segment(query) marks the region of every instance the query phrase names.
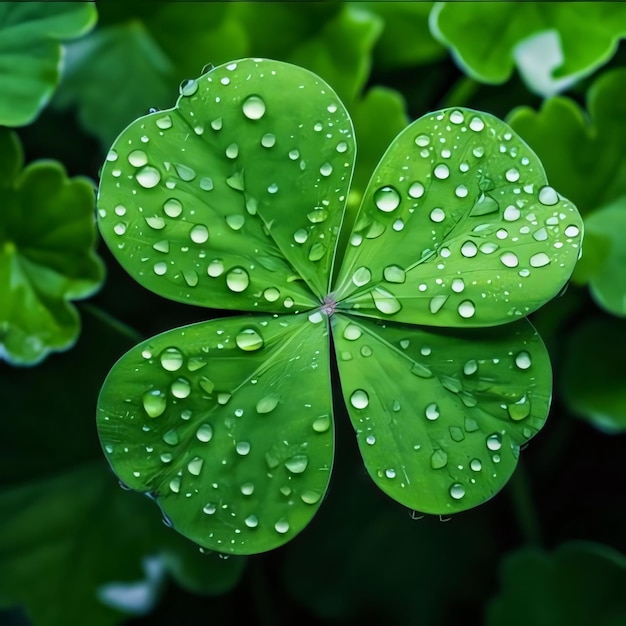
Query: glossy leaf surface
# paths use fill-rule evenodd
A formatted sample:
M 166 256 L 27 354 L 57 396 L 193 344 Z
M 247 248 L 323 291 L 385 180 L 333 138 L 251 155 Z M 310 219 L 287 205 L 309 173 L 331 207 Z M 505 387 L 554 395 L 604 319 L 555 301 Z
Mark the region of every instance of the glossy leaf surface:
M 305 526 L 316 511 L 327 488 L 333 459 L 333 444 L 327 327 L 320 313 L 308 315 L 280 317 L 236 317 L 197 324 L 161 334 L 130 350 L 114 367 L 105 382 L 99 399 L 98 420 L 99 434 L 108 459 L 115 471 L 130 488 L 151 493 L 176 529 L 202 546 L 229 553 L 250 553 L 266 551 L 289 540 Z
M 434 326 L 485 326 L 506 323 L 527 315 L 556 295 L 570 276 L 580 251 L 582 223 L 576 208 L 549 186 L 539 159 L 505 123 L 490 115 L 466 109 L 446 109 L 420 118 L 396 137 L 372 176 L 352 232 L 335 291 L 341 309 L 368 316 Z
M 92 184 L 87 179 L 68 179 L 62 166 L 54 161 L 32 163 L 23 169 L 22 149 L 15 134 L 0 127 L 0 207 L 0 292 L 4 295 L 0 299 L 0 357 L 14 364 L 35 364 L 51 351 L 66 349 L 74 343 L 79 331 L 79 317 L 70 300 L 87 297 L 97 290 L 103 278 L 103 267 L 95 252 L 94 197 Z
M 95 23 L 97 15 L 93 2 L 2 2 L 0 6 L 0 92 L 2 96 L 0 103 L 0 125 L 21 126 L 32 122 L 49 99 L 60 78 L 62 52 L 60 40 L 75 38 L 87 32 Z
M 177 107 L 140 118 L 122 133 L 109 153 L 99 191 L 99 214 L 102 233 L 109 246 L 135 279 L 158 294 L 176 300 L 213 307 L 281 312 L 312 307 L 326 295 L 338 229 L 341 222 L 354 160 L 354 140 L 351 122 L 344 108 L 330 88 L 308 71 L 283 63 L 247 59 L 213 69 L 199 79 L 184 83 Z M 284 92 L 299 93 L 303 99 L 303 107 L 294 115 L 292 101 L 284 96 Z
M 389 324 L 335 314 L 333 318 L 333 332 L 344 399 L 357 435 L 359 447 L 370 476 L 383 491 L 406 506 L 422 512 L 439 514 L 464 510 L 482 503 L 502 488 L 516 467 L 520 447 L 542 427 L 547 415 L 551 394 L 551 371 L 548 353 L 536 332 L 526 320 L 490 330 L 429 331 L 405 325 Z

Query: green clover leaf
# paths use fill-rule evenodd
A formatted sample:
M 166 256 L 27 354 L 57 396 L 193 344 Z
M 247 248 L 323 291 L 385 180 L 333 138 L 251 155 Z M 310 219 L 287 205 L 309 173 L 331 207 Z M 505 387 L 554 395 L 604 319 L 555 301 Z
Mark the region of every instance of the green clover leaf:
M 85 179 L 67 179 L 63 166 L 53 161 L 33 163 L 22 169 L 23 155 L 17 136 L 9 130 L 0 128 L 0 207 L 0 291 L 4 294 L 0 303 L 0 357 L 14 364 L 28 365 L 41 361 L 50 351 L 66 349 L 74 344 L 79 331 L 79 315 L 69 301 L 89 296 L 98 288 L 103 278 L 103 265 L 94 252 L 95 238 L 93 183 Z
M 525 316 L 556 295 L 569 278 L 580 251 L 582 222 L 574 206 L 549 187 L 538 159 L 506 124 L 490 115 L 466 109 L 449 109 L 428 114 L 407 127 L 392 143 L 373 174 L 351 232 L 339 238 L 355 159 L 355 142 L 351 119 L 331 88 L 311 72 L 283 62 L 247 58 L 217 67 L 183 86 L 176 107 L 144 116 L 125 129 L 111 148 L 103 169 L 98 201 L 99 223 L 104 239 L 127 271 L 140 283 L 164 297 L 210 307 L 245 310 L 250 314 L 194 324 L 150 338 L 121 357 L 103 384 L 98 406 L 98 431 L 109 463 L 128 487 L 151 494 L 176 529 L 206 548 L 232 553 L 256 553 L 279 546 L 301 531 L 315 514 L 328 487 L 334 454 L 330 358 L 332 337 L 344 397 L 367 470 L 381 489 L 409 508 L 443 515 L 471 508 L 495 495 L 514 471 L 520 447 L 545 423 L 551 392 L 550 364 L 545 348 Z
M 49 99 L 60 78 L 62 55 L 60 40 L 78 37 L 89 31 L 95 24 L 97 17 L 96 10 L 92 2 L 2 2 L 0 6 L 0 90 L 3 94 L 0 104 L 0 125 L 21 126 L 31 123 Z

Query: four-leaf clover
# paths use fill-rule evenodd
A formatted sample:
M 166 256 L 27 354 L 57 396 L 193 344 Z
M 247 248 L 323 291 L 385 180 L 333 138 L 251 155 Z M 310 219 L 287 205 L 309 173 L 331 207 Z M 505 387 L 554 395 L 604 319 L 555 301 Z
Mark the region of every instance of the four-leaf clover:
M 201 306 L 249 311 L 246 315 L 216 319 L 165 332 L 138 345 L 121 358 L 106 379 L 98 403 L 98 429 L 107 458 L 125 485 L 153 496 L 174 528 L 205 547 L 228 553 L 257 553 L 287 542 L 311 520 L 329 486 L 334 450 L 330 352 L 335 352 L 341 389 L 368 473 L 382 490 L 409 508 L 443 515 L 477 506 L 498 492 L 514 470 L 520 447 L 543 426 L 550 402 L 551 376 L 548 354 L 526 316 L 558 293 L 569 278 L 580 252 L 582 224 L 576 208 L 550 187 L 536 155 L 507 125 L 490 115 L 460 108 L 432 112 L 407 127 L 392 143 L 373 174 L 354 224 L 341 224 L 357 150 L 350 116 L 331 88 L 311 72 L 279 61 L 244 59 L 214 68 L 198 79 L 183 83 L 176 107 L 140 118 L 122 132 L 107 156 L 98 193 L 99 221 L 104 239 L 127 271 L 141 284 L 164 297 Z

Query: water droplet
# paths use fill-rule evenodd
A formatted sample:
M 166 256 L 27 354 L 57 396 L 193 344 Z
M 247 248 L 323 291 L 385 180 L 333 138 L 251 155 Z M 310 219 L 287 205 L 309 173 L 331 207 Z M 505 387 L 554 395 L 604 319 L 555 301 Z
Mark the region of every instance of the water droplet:
M 255 351 L 261 349 L 264 344 L 263 338 L 261 336 L 254 328 L 246 328 L 240 331 L 236 337 L 236 344 L 241 350 L 248 351 Z
M 428 378 L 432 377 L 432 370 L 428 366 L 418 362 L 414 362 L 411 367 L 411 373 L 418 376 L 422 378 Z
M 160 356 L 160 362 L 162 367 L 166 370 L 172 372 L 176 371 L 182 367 L 184 358 L 182 353 L 177 347 L 170 347 L 163 351 Z
M 162 230 L 165 226 L 165 221 L 162 217 L 158 216 L 146 216 L 145 219 L 146 223 L 154 230 Z
M 253 483 L 249 482 L 242 484 L 240 488 L 242 494 L 248 496 L 252 495 L 254 492 L 255 488 Z
M 164 262 L 158 262 L 153 265 L 153 270 L 155 274 L 160 276 L 164 275 L 167 271 L 167 264 Z
M 437 313 L 443 306 L 449 297 L 445 295 L 438 295 L 430 299 L 429 305 L 429 309 L 432 314 Z
M 217 118 L 212 121 L 211 122 L 210 124 L 213 130 L 217 131 L 221 130 L 223 125 L 223 121 L 222 118 Z
M 320 167 L 320 173 L 321 175 L 326 177 L 330 176 L 333 170 L 333 168 L 331 164 L 327 162 Z
M 324 244 L 317 242 L 312 245 L 308 255 L 308 259 L 313 262 L 318 261 L 324 257 L 326 250 Z
M 343 335 L 344 338 L 350 341 L 353 341 L 358 339 L 361 337 L 362 333 L 361 329 L 357 326 L 353 324 L 349 324 L 344 330 Z
M 565 228 L 564 233 L 566 236 L 571 238 L 576 237 L 579 235 L 580 231 L 578 227 L 574 225 L 570 225 Z
M 251 95 L 244 100 L 242 106 L 243 113 L 248 119 L 255 120 L 262 118 L 266 111 L 266 106 L 264 100 L 259 96 L 255 95 Z
M 451 486 L 449 491 L 450 495 L 453 499 L 458 500 L 462 499 L 465 495 L 465 488 L 459 483 L 455 483 L 451 485 Z
M 219 259 L 215 259 L 210 262 L 207 268 L 207 272 L 210 277 L 219 277 L 224 271 L 224 267 L 223 262 Z
M 431 403 L 426 406 L 425 411 L 425 415 L 428 420 L 433 421 L 437 419 L 440 415 L 439 409 L 437 403 Z
M 211 425 L 207 423 L 200 426 L 196 432 L 196 438 L 200 441 L 204 443 L 208 442 L 212 439 L 213 435 L 213 429 Z
M 303 473 L 306 469 L 308 465 L 309 461 L 308 457 L 304 454 L 298 454 L 285 461 L 284 465 L 288 471 L 294 474 L 298 474 Z
M 300 496 L 301 500 L 306 504 L 312 505 L 317 503 L 321 497 L 321 493 L 313 490 L 307 490 L 302 492 Z
M 476 256 L 478 249 L 476 245 L 473 241 L 468 240 L 462 244 L 461 249 L 461 254 L 466 257 L 469 258 Z
M 469 127 L 472 131 L 479 132 L 483 130 L 485 126 L 485 125 L 482 119 L 476 116 L 475 116 L 470 120 Z
M 182 203 L 178 200 L 174 198 L 170 198 L 164 202 L 163 206 L 163 210 L 168 217 L 175 218 L 179 217 L 182 213 Z
M 432 210 L 430 214 L 430 219 L 434 222 L 438 223 L 442 222 L 445 218 L 446 216 L 444 210 L 438 207 Z
M 366 391 L 360 389 L 356 389 L 352 394 L 350 398 L 350 402 L 354 408 L 359 409 L 364 409 L 368 406 L 369 402 L 369 397 Z
M 390 212 L 395 210 L 399 205 L 401 200 L 400 195 L 394 187 L 390 186 L 385 186 L 378 189 L 373 196 L 376 207 L 383 212 Z
M 210 515 L 214 514 L 217 510 L 217 506 L 216 505 L 212 503 L 208 503 L 202 509 L 205 514 Z
M 235 143 L 230 143 L 232 144 L 228 145 L 225 151 L 225 155 L 230 159 L 236 159 L 239 153 L 239 148 L 237 144 Z
M 454 293 L 459 293 L 463 292 L 465 288 L 465 284 L 462 278 L 454 278 L 451 284 L 452 291 L 456 292 Z
M 544 267 L 550 263 L 550 258 L 545 252 L 540 252 L 530 257 L 529 261 L 531 266 L 536 268 L 539 267 Z
M 532 363 L 530 354 L 526 351 L 520 351 L 515 357 L 515 362 L 516 366 L 520 369 L 525 370 L 531 367 Z
M 460 316 L 466 319 L 473 317 L 475 313 L 475 306 L 473 302 L 469 300 L 465 300 L 460 303 L 457 310 Z
M 469 193 L 467 187 L 464 185 L 458 185 L 455 189 L 455 195 L 459 198 L 463 198 L 467 197 L 468 193 Z
M 423 196 L 425 191 L 425 188 L 423 184 L 419 182 L 415 182 L 408 188 L 408 195 L 412 198 L 417 199 Z
M 406 278 L 406 274 L 404 269 L 397 265 L 390 265 L 384 268 L 383 273 L 384 280 L 391 283 L 404 283 Z
M 160 460 L 164 463 L 170 463 L 173 459 L 173 455 L 170 453 L 164 453 L 160 455 Z
M 376 309 L 382 313 L 388 315 L 393 315 L 397 313 L 401 310 L 402 306 L 396 297 L 390 292 L 379 287 L 375 287 L 371 293 Z
M 441 449 L 436 449 L 432 454 L 430 459 L 431 469 L 441 469 L 447 465 L 448 457 L 446 452 Z
M 226 216 L 226 222 L 228 226 L 232 229 L 236 231 L 240 230 L 243 226 L 245 222 L 245 218 L 243 215 L 235 214 Z
M 516 182 L 519 180 L 520 176 L 519 171 L 515 168 L 509 168 L 505 173 L 505 177 L 508 182 Z
M 171 429 L 163 435 L 163 441 L 169 445 L 175 446 L 179 444 L 180 438 L 178 433 L 176 429 Z
M 118 153 L 114 150 L 110 150 L 106 156 L 106 160 L 110 162 L 115 162 L 118 158 Z
M 235 449 L 238 455 L 245 456 L 249 454 L 251 447 L 250 443 L 246 441 L 241 441 L 236 444 Z
M 545 186 L 539 190 L 538 198 L 540 203 L 547 206 L 551 206 L 557 204 L 559 200 L 558 194 L 551 186 Z
M 266 148 L 272 148 L 276 143 L 276 136 L 270 133 L 267 133 L 262 136 L 261 141 L 261 145 Z
M 318 433 L 323 433 L 328 431 L 330 427 L 331 423 L 331 419 L 329 415 L 324 415 L 319 417 L 313 422 L 312 426 L 314 431 Z
M 174 397 L 181 399 L 183 399 L 189 396 L 191 391 L 191 387 L 189 381 L 184 378 L 179 378 L 172 383 L 171 388 L 171 392 Z
M 434 176 L 438 179 L 443 180 L 448 178 L 450 173 L 448 166 L 442 163 L 436 166 L 433 171 Z
M 169 485 L 170 490 L 174 493 L 179 493 L 181 484 L 181 478 L 177 476 L 170 480 Z
M 370 270 L 366 267 L 359 267 L 354 273 L 352 277 L 352 281 L 355 285 L 359 287 L 364 285 L 368 283 L 371 279 L 372 275 Z
M 488 449 L 493 451 L 497 451 L 501 449 L 502 445 L 501 437 L 497 432 L 487 437 L 486 444 Z
M 463 370 L 464 374 L 468 376 L 472 375 L 476 373 L 478 369 L 478 364 L 476 360 L 468 360 L 464 365 Z
M 485 254 L 490 254 L 497 250 L 499 247 L 498 245 L 492 242 L 485 242 L 480 245 L 480 251 Z
M 527 418 L 530 414 L 531 407 L 530 402 L 526 396 L 524 396 L 514 403 L 508 405 L 507 409 L 508 409 L 509 416 L 512 420 L 516 421 L 520 421 Z
M 255 528 L 257 527 L 259 522 L 257 516 L 253 514 L 247 516 L 244 521 L 245 525 L 249 528 Z
M 281 519 L 275 523 L 274 527 L 277 533 L 284 534 L 288 532 L 290 528 L 289 524 L 285 519 Z
M 518 257 L 514 253 L 510 252 L 505 252 L 500 256 L 500 260 L 505 267 L 513 268 L 517 267 L 519 263 Z
M 509 205 L 503 212 L 503 219 L 506 221 L 515 221 L 519 219 L 521 215 L 520 211 L 517 207 L 513 205 Z
M 114 229 L 113 229 L 116 235 L 120 236 L 125 234 L 126 230 L 126 224 L 122 222 L 119 222 L 115 224 Z
M 155 167 L 151 166 L 145 166 L 136 173 L 135 177 L 138 183 L 143 187 L 147 189 L 155 187 L 161 180 L 161 176 L 159 171 Z
M 315 209 L 307 214 L 307 218 L 308 218 L 310 222 L 315 224 L 320 223 L 326 220 L 328 216 L 328 211 L 322 207 L 316 207 Z
M 261 414 L 265 414 L 269 413 L 275 409 L 279 402 L 280 396 L 277 394 L 269 394 L 257 402 L 256 409 L 257 413 Z
M 188 470 L 192 475 L 199 476 L 201 472 L 204 461 L 201 457 L 195 457 L 191 459 L 187 465 Z
M 157 127 L 162 130 L 166 130 L 172 127 L 172 120 L 170 116 L 168 114 L 157 119 L 156 122 Z
M 450 436 L 453 441 L 460 442 L 464 440 L 465 439 L 465 435 L 462 429 L 458 427 L 454 426 L 450 426 L 449 428 Z
M 180 94 L 184 97 L 189 97 L 195 94 L 198 90 L 198 84 L 197 80 L 193 79 L 188 79 L 190 80 L 185 80 L 181 83 L 179 88 Z
M 131 165 L 135 167 L 141 167 L 147 164 L 148 160 L 146 153 L 142 150 L 134 150 L 128 154 L 128 160 Z
M 430 138 L 429 136 L 424 134 L 420 134 L 415 138 L 415 142 L 417 146 L 421 147 L 425 147 L 429 145 L 430 143 Z
M 226 284 L 231 291 L 238 293 L 245 291 L 249 284 L 249 276 L 245 269 L 236 266 L 235 268 L 231 269 L 226 276 Z

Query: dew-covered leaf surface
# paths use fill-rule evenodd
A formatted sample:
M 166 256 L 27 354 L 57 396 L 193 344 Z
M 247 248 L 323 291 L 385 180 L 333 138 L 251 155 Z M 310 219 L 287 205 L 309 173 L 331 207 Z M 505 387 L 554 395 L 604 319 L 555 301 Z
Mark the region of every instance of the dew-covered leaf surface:
M 372 176 L 351 235 L 334 294 L 341 309 L 368 316 L 434 326 L 484 326 L 507 323 L 532 312 L 557 294 L 569 278 L 580 252 L 582 221 L 575 207 L 548 185 L 540 160 L 505 123 L 488 114 L 465 109 L 447 109 L 424 116 L 408 127 L 395 139 Z
M 569 336 L 561 380 L 561 390 L 566 402 L 573 413 L 587 420 L 606 433 L 626 433 L 626 390 L 623 361 L 626 348 L 626 321 L 602 317 L 598 317 L 584 323 Z
M 70 300 L 87 297 L 97 290 L 103 278 L 103 267 L 95 252 L 94 196 L 92 182 L 78 178 L 68 179 L 64 168 L 55 161 L 41 161 L 30 164 L 23 169 L 23 152 L 17 136 L 7 129 L 0 129 L 0 207 L 0 310 L 0 357 L 14 364 L 27 365 L 41 361 L 50 351 L 67 349 L 76 341 L 80 326 L 78 314 Z
M 510 477 L 516 465 L 520 447 L 542 427 L 547 415 L 551 394 L 551 372 L 548 354 L 540 338 L 528 321 L 522 320 L 514 324 L 486 330 L 431 331 L 404 325 L 388 324 L 336 314 L 333 318 L 333 333 L 343 394 L 357 436 L 359 447 L 370 476 L 385 493 L 410 508 L 427 513 L 442 514 L 464 510 L 481 504 L 500 490 Z
M 336 239 L 349 186 L 355 152 L 352 125 L 343 105 L 327 85 L 306 70 L 284 63 L 247 59 L 218 67 L 199 78 L 183 84 L 177 107 L 140 118 L 125 130 L 112 147 L 102 173 L 99 195 L 99 220 L 104 239 L 125 268 L 140 284 L 170 299 L 218 308 L 280 312 L 311 307 L 327 293 Z M 296 115 L 286 92 L 302 98 Z
M 574 100 L 560 96 L 546 100 L 538 112 L 528 107 L 520 107 L 513 110 L 507 118 L 508 123 L 525 140 L 541 159 L 551 184 L 563 194 L 576 204 L 583 216 L 626 193 L 626 163 L 623 156 L 626 151 L 626 102 L 623 96 L 626 82 L 626 68 L 616 68 L 604 73 L 595 80 L 587 92 L 586 101 L 586 111 Z
M 89 31 L 96 22 L 97 14 L 93 2 L 1 2 L 0 7 L 0 94 L 0 125 L 21 126 L 32 122 L 49 99 L 59 80 L 61 70 L 62 50 L 60 40 L 75 38 Z
M 439 2 L 433 10 L 430 21 L 432 34 L 442 43 L 451 49 L 454 59 L 469 76 L 488 83 L 503 83 L 511 76 L 515 63 L 523 73 L 531 88 L 541 93 L 560 88 L 560 83 L 554 79 L 565 79 L 588 74 L 608 61 L 615 53 L 620 38 L 626 35 L 626 9 L 621 3 L 599 2 L 563 3 L 549 2 Z M 544 85 L 535 81 L 537 73 L 545 77 Z
M 491 601 L 486 614 L 485 626 L 551 626 L 563 624 L 570 626 L 586 626 L 599 623 L 603 626 L 619 626 L 626 623 L 626 601 L 623 590 L 626 584 L 626 560 L 624 555 L 603 544 L 576 541 L 563 544 L 550 554 L 534 548 L 526 548 L 512 554 L 504 561 L 501 574 L 501 592 Z
M 161 334 L 130 350 L 114 367 L 105 382 L 98 402 L 98 428 L 104 451 L 115 472 L 130 488 L 151 493 L 176 530 L 204 547 L 231 553 L 253 553 L 268 550 L 288 541 L 306 525 L 317 510 L 329 482 L 333 456 L 332 404 L 330 395 L 328 329 L 322 314 L 276 317 L 236 317 L 197 324 Z

